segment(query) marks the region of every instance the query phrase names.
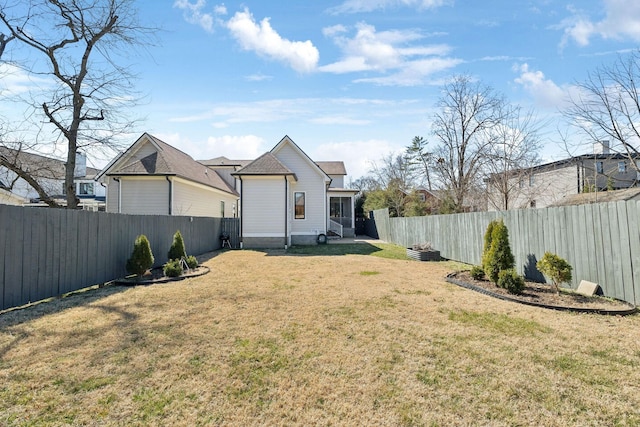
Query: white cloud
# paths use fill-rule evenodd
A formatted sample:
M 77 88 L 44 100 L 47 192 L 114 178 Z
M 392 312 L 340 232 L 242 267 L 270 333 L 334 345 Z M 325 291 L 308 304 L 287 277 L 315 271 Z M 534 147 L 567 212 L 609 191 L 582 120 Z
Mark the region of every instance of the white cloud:
M 156 136 L 165 142 L 181 150 L 197 160 L 205 160 L 215 157 L 224 156 L 230 159 L 236 160 L 255 159 L 268 150 L 271 147 L 266 147 L 266 141 L 259 137 L 254 135 L 244 135 L 238 136 L 226 135 L 218 137 L 208 137 L 207 141 L 197 143 L 178 133 L 170 134 L 157 134 Z
M 640 3 L 636 0 L 604 0 L 605 17 L 600 21 L 595 22 L 590 19 L 583 13 L 570 9 L 575 15 L 563 21 L 559 26 L 564 29 L 564 33 L 561 43 L 561 47 L 565 46 L 570 40 L 574 41 L 580 46 L 585 46 L 589 44 L 592 37 L 599 36 L 605 39 L 630 39 L 634 41 L 640 41 Z
M 245 77 L 245 80 L 252 82 L 258 82 L 262 81 L 271 80 L 273 79 L 273 76 L 266 75 L 259 73 L 255 74 L 249 75 Z
M 356 34 L 351 38 L 345 35 L 346 29 L 338 31 L 332 26 L 329 31 L 325 31 L 342 50 L 342 59 L 336 62 L 319 67 L 320 71 L 338 74 L 367 71 L 372 71 L 384 74 L 391 72 L 393 74 L 376 77 L 359 79 L 355 82 L 366 82 L 384 85 L 397 85 L 410 86 L 423 84 L 435 73 L 446 70 L 460 64 L 463 60 L 447 57 L 451 50 L 447 44 L 415 45 L 414 43 L 426 37 L 419 32 L 412 30 L 376 31 L 374 26 L 359 22 L 356 26 Z
M 342 116 L 323 116 L 321 117 L 313 118 L 308 121 L 311 123 L 325 125 L 337 125 L 360 126 L 371 124 L 371 120 L 365 119 L 356 119 L 348 117 Z
M 27 93 L 33 90 L 38 90 L 48 86 L 52 83 L 50 79 L 46 78 L 38 77 L 29 74 L 20 68 L 7 63 L 0 63 L 0 95 L 4 97 L 9 97 L 15 95 L 19 95 Z
M 232 35 L 240 44 L 244 50 L 256 52 L 258 55 L 285 63 L 298 72 L 311 72 L 316 68 L 319 58 L 318 49 L 308 40 L 303 42 L 284 39 L 272 28 L 268 18 L 264 18 L 259 24 L 255 21 L 251 13 L 246 9 L 242 12 L 237 12 L 226 24 Z
M 346 0 L 340 5 L 329 9 L 328 11 L 333 14 L 348 13 L 369 12 L 377 10 L 398 7 L 408 7 L 420 10 L 435 8 L 447 5 L 452 4 L 454 0 Z
M 402 148 L 394 147 L 389 141 L 383 140 L 372 139 L 368 140 L 363 140 L 335 142 L 318 145 L 313 151 L 308 153 L 313 160 L 320 161 L 331 161 L 340 160 L 344 161 L 347 172 L 349 178 L 356 179 L 368 174 L 374 162 L 379 162 L 381 158 L 390 153 L 398 153 L 405 150 L 403 146 Z M 345 185 L 348 185 L 348 181 L 345 181 Z
M 567 101 L 567 94 L 569 89 L 560 87 L 551 80 L 546 78 L 542 71 L 530 69 L 527 63 L 514 67 L 514 71 L 518 72 L 519 76 L 514 81 L 525 89 L 533 98 L 536 104 L 541 107 L 559 107 Z
M 210 13 L 203 13 L 203 9 L 206 7 L 206 0 L 198 0 L 194 3 L 192 3 L 188 0 L 175 0 L 173 6 L 174 7 L 182 10 L 185 20 L 190 23 L 199 26 L 209 33 L 214 32 L 214 25 L 215 17 Z M 216 13 L 226 13 L 226 9 L 220 9 L 220 7 L 215 8 Z

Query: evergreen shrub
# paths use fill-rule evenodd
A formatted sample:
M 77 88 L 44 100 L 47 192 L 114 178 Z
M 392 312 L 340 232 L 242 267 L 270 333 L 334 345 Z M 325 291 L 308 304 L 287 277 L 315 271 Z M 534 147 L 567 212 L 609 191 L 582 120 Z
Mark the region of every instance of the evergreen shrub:
M 141 276 L 154 265 L 154 259 L 148 238 L 144 235 L 138 235 L 135 241 L 131 256 L 126 263 L 126 268 L 127 272 Z
M 179 230 L 173 235 L 173 242 L 168 253 L 168 260 L 179 260 L 186 256 L 186 251 L 184 241 L 182 236 Z

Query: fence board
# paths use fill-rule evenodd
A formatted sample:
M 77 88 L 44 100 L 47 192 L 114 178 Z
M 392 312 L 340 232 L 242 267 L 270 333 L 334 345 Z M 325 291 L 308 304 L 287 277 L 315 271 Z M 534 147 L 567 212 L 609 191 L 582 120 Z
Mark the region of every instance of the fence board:
M 40 300 L 122 277 L 126 274 L 125 264 L 131 253 L 135 236 L 146 233 L 152 242 L 158 266 L 165 262 L 175 230 L 184 230 L 183 236 L 190 255 L 198 255 L 219 248 L 220 242 L 218 238 L 221 228 L 221 219 L 215 218 L 131 215 L 108 213 L 32 208 L 0 205 L 0 310 Z M 225 219 L 233 238 L 238 245 L 238 219 Z
M 535 264 L 546 251 L 556 253 L 569 261 L 574 269 L 573 288 L 583 279 L 599 283 L 606 295 L 636 303 L 640 300 L 640 202 L 631 201 L 557 208 L 431 216 L 415 218 L 389 218 L 387 210 L 376 210 L 373 215 L 380 238 L 403 246 L 424 241 L 426 236 L 441 253 L 443 257 L 471 264 L 478 264 L 481 258 L 483 237 L 488 224 L 492 219 L 503 218 L 509 230 L 510 240 L 518 268 L 530 278 L 544 279 L 535 268 Z

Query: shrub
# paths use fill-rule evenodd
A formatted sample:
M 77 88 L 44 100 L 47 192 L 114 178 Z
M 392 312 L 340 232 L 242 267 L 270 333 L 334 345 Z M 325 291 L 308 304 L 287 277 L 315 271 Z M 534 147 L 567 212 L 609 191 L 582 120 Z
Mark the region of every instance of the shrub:
M 175 260 L 170 260 L 164 264 L 163 269 L 165 276 L 170 277 L 179 277 L 183 272 L 182 262 L 178 259 L 173 259 Z
M 520 294 L 524 290 L 525 286 L 525 282 L 522 276 L 518 275 L 514 269 L 507 269 L 499 272 L 497 285 L 502 288 L 506 289 L 509 293 L 516 294 Z
M 489 223 L 485 232 L 484 239 L 484 243 L 481 262 L 482 266 L 486 270 L 487 261 L 489 252 L 491 247 L 493 228 L 497 224 L 498 220 L 494 220 Z
M 126 268 L 127 272 L 141 276 L 154 265 L 154 259 L 148 238 L 144 235 L 138 235 L 135 241 L 131 256 L 126 263 Z
M 169 250 L 168 255 L 168 260 L 179 260 L 186 256 L 186 251 L 184 241 L 182 236 L 179 230 L 173 235 L 173 242 Z
M 473 266 L 470 272 L 470 274 L 474 280 L 481 280 L 485 278 L 485 273 L 482 267 L 478 266 Z
M 191 255 L 186 257 L 186 262 L 189 269 L 193 269 L 197 267 L 198 267 L 198 262 L 195 256 Z
M 559 286 L 561 283 L 570 282 L 572 279 L 572 266 L 567 261 L 555 254 L 546 251 L 544 255 L 536 264 L 537 269 L 552 280 L 554 286 L 557 293 L 559 293 Z
M 498 277 L 500 271 L 510 269 L 514 267 L 515 263 L 514 257 L 511 251 L 509 243 L 508 230 L 502 220 L 496 222 L 492 228 L 490 249 L 486 255 L 485 263 L 483 266 L 484 271 L 492 282 L 497 283 Z

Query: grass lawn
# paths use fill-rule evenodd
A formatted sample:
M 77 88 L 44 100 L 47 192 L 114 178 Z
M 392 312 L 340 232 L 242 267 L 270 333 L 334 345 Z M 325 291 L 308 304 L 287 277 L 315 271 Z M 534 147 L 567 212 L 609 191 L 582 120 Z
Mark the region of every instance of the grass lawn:
M 172 283 L 134 287 L 106 287 L 0 315 L 0 426 L 98 425 L 105 426 L 291 425 L 490 426 L 640 425 L 640 316 L 606 317 L 549 311 L 499 300 L 446 283 L 442 277 L 457 266 L 448 262 L 428 263 L 402 259 L 403 248 L 367 245 L 357 248 L 330 244 L 317 248 L 322 254 L 301 247 L 283 251 L 228 251 L 216 253 L 204 263 L 212 270 L 205 276 Z

